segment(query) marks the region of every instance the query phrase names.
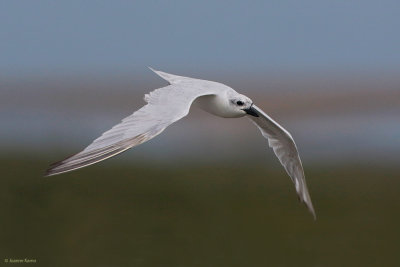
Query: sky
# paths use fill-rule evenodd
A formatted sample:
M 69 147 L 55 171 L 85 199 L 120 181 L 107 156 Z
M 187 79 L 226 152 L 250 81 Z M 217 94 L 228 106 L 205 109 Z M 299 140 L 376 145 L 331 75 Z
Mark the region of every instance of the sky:
M 301 71 L 377 71 L 394 70 L 400 68 L 400 2 L 393 0 L 375 1 L 371 0 L 355 1 L 288 0 L 274 1 L 71 1 L 0 1 L 0 72 L 2 76 L 102 73 L 111 73 L 141 71 L 147 66 L 174 71 L 188 70 L 201 72 L 206 70 L 234 72 Z

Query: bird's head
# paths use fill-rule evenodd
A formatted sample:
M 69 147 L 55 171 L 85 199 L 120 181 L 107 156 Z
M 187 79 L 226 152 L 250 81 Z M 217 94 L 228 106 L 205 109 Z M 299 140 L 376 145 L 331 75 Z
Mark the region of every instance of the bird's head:
M 240 94 L 236 94 L 236 95 L 230 97 L 230 108 L 240 116 L 243 116 L 247 114 L 253 116 L 258 117 L 258 115 L 255 111 L 253 107 L 253 101 L 249 98 L 246 96 Z

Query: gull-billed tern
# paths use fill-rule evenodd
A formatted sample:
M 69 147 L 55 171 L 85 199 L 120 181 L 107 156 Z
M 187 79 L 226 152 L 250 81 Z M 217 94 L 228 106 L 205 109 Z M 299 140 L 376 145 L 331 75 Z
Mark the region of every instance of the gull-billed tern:
M 169 74 L 163 72 L 150 69 L 167 81 L 170 85 L 155 90 L 144 96 L 147 104 L 104 133 L 81 152 L 51 165 L 45 176 L 55 175 L 74 170 L 105 160 L 151 139 L 158 135 L 168 126 L 186 116 L 189 112 L 191 106 L 195 101 L 201 109 L 217 116 L 225 118 L 237 118 L 246 116 L 258 127 L 290 177 L 294 183 L 300 201 L 305 203 L 315 219 L 315 213 L 307 187 L 301 161 L 294 141 L 291 134 L 256 106 L 251 99 L 238 93 L 231 88 L 221 83 Z

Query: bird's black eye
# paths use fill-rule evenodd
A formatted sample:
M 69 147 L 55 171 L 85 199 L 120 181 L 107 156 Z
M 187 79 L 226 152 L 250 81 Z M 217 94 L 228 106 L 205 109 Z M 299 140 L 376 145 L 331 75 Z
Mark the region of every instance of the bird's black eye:
M 241 101 L 237 101 L 236 104 L 239 106 L 241 106 L 245 104 Z

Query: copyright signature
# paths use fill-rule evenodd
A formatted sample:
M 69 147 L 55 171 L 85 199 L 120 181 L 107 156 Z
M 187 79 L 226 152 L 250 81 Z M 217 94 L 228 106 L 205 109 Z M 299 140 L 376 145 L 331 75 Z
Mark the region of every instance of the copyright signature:
M 37 260 L 32 258 L 22 258 L 24 259 L 18 258 L 5 258 L 4 261 L 4 263 L 37 263 Z

